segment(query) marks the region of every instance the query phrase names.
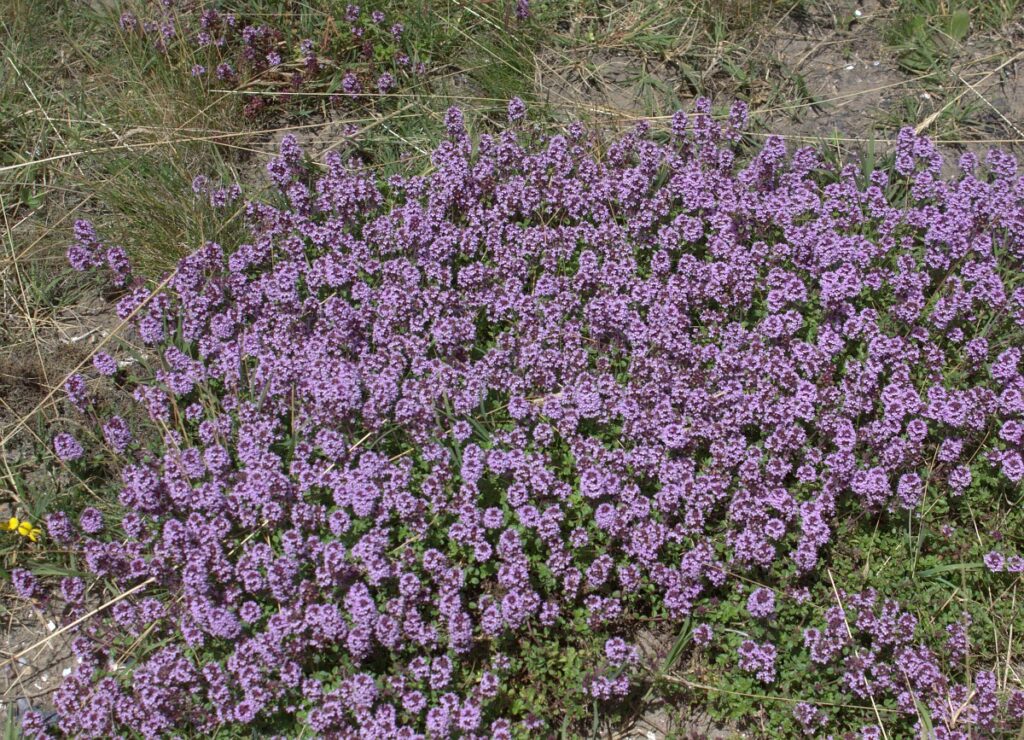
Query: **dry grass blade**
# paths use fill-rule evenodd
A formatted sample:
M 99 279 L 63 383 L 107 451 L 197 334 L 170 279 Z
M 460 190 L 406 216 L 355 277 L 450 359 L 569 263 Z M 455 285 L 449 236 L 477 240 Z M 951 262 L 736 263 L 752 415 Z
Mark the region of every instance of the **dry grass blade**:
M 148 142 L 114 144 L 58 154 L 43 158 L 0 167 L 0 173 L 22 169 L 27 167 L 90 155 L 122 151 L 141 151 L 161 147 L 172 147 L 187 143 L 194 143 L 198 142 L 215 143 L 239 137 L 255 137 L 278 133 L 283 133 L 322 128 L 323 124 L 318 122 L 307 124 L 297 124 L 266 129 L 254 129 L 199 136 L 180 137 Z M 389 121 L 410 108 L 411 104 L 382 118 Z M 369 118 L 371 119 L 355 119 L 355 121 L 369 121 L 367 128 L 371 128 L 379 123 L 381 119 Z
M 675 675 L 660 676 L 659 680 L 697 690 L 720 693 L 765 701 L 775 701 L 796 704 L 806 701 L 805 699 L 785 696 L 736 691 L 697 682 Z M 879 720 L 878 712 L 897 715 L 901 713 L 897 710 L 854 704 L 822 701 L 814 700 L 814 705 L 850 709 L 874 713 Z
M 962 90 L 953 98 L 949 100 L 940 108 L 935 111 L 915 127 L 915 134 L 920 135 L 940 117 L 944 113 L 959 101 L 973 86 L 959 78 L 968 86 Z M 1021 51 L 1007 59 L 1001 64 L 987 73 L 979 80 L 974 84 L 980 84 L 1003 69 L 1024 57 L 1024 51 Z
M 1016 125 L 984 95 L 978 90 L 977 85 L 970 83 L 961 76 L 957 77 L 965 85 L 988 107 L 998 116 L 1013 133 L 1024 139 L 1024 132 Z

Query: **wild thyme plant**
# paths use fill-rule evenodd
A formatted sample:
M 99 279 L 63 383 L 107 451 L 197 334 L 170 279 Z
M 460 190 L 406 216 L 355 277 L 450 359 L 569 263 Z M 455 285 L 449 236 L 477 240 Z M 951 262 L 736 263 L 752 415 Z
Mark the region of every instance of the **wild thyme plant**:
M 80 661 L 56 695 L 57 729 L 30 715 L 26 731 L 89 737 L 239 734 L 393 737 L 512 737 L 582 727 L 593 701 L 606 712 L 665 684 L 642 657 L 637 638 L 644 624 L 688 625 L 686 650 L 705 660 L 723 694 L 711 704 L 722 714 L 757 711 L 773 733 L 967 737 L 1017 731 L 1024 712 L 1021 678 L 990 644 L 998 617 L 1022 633 L 1021 612 L 1004 608 L 1024 569 L 1020 543 L 1024 394 L 1024 179 L 1008 154 L 963 155 L 957 179 L 940 180 L 941 158 L 930 141 L 902 131 L 891 171 L 832 170 L 811 147 L 790 154 L 775 135 L 747 162 L 736 159 L 747 110 L 739 103 L 721 126 L 702 99 L 661 138 L 642 125 L 601 149 L 579 123 L 551 137 L 529 127 L 520 101 L 512 101 L 508 129 L 473 141 L 453 108 L 430 174 L 378 180 L 357 161 L 332 153 L 318 172 L 289 137 L 268 169 L 282 200 L 245 205 L 251 239 L 234 249 L 208 242 L 180 262 L 165 292 L 153 296 L 114 258 L 115 277 L 127 286 L 118 308 L 159 363 L 153 373 L 128 377 L 105 357 L 95 369 L 130 388 L 157 436 L 109 418 L 103 434 L 120 471 L 119 517 L 74 511 L 51 516 L 47 536 L 78 552 L 94 579 L 136 591 L 89 620 L 73 646 Z M 107 249 L 84 223 L 69 257 L 80 270 L 109 262 Z M 896 563 L 871 563 L 855 546 L 867 537 L 888 547 L 916 546 Z M 930 578 L 960 577 L 960 598 L 931 603 Z M 86 464 L 89 454 L 66 432 L 53 441 L 69 465 Z M 85 611 L 83 581 L 72 577 L 58 587 L 75 616 Z M 84 379 L 68 386 L 74 405 L 93 414 L 95 402 Z M 978 610 L 981 593 L 995 594 L 992 611 Z M 1006 523 L 999 538 L 985 521 Z

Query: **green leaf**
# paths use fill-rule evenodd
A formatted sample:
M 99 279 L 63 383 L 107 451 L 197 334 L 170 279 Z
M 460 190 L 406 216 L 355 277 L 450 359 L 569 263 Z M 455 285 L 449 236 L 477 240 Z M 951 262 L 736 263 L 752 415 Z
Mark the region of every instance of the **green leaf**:
M 13 701 L 7 703 L 7 709 L 4 728 L 4 736 L 5 740 L 16 740 L 20 735 L 20 724 L 17 717 L 17 703 Z
M 949 35 L 956 41 L 962 41 L 967 35 L 970 25 L 970 16 L 968 12 L 964 10 L 958 10 L 951 15 L 949 19 L 948 28 Z
M 682 627 L 675 641 L 661 668 L 660 675 L 664 675 L 672 669 L 681 656 L 683 651 L 692 638 L 691 621 L 689 617 Z
M 924 737 L 934 737 L 935 733 L 928 706 L 922 702 L 914 692 L 911 692 L 914 702 L 918 717 L 920 719 L 922 727 L 924 731 Z

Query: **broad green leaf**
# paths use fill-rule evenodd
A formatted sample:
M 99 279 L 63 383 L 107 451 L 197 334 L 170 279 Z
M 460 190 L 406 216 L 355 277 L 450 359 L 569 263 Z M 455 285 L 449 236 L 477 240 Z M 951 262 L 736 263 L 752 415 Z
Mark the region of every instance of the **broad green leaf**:
M 948 27 L 949 34 L 955 41 L 962 41 L 967 35 L 970 25 L 970 16 L 968 12 L 964 10 L 959 10 L 950 15 Z

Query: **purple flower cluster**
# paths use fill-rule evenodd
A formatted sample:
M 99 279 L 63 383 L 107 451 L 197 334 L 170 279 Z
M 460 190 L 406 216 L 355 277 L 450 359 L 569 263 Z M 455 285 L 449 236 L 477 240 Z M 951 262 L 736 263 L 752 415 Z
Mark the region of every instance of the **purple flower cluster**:
M 198 175 L 193 179 L 192 189 L 197 197 L 206 197 L 211 208 L 223 208 L 236 202 L 242 195 L 242 188 L 236 183 L 225 186 L 212 186 L 205 175 Z
M 943 738 L 964 740 L 998 730 L 1001 716 L 1010 728 L 1019 720 L 1014 708 L 1021 692 L 1008 692 L 1004 703 L 1000 699 L 993 670 L 975 670 L 972 685 L 952 680 L 956 664 L 962 663 L 967 647 L 966 628 L 970 623 L 969 617 L 948 627 L 948 660 L 942 658 L 918 637 L 918 619 L 893 600 L 881 600 L 872 588 L 858 594 L 845 594 L 844 608 L 835 607 L 828 612 L 824 629 L 807 628 L 804 637 L 814 663 L 837 668 L 845 691 L 859 699 L 880 702 L 894 700 L 898 709 L 909 717 L 919 719 L 922 706 L 927 708 L 930 721 Z
M 759 618 L 764 618 L 772 616 L 775 611 L 775 596 L 773 590 L 762 587 L 753 591 L 747 601 L 747 610 L 753 616 Z
M 11 571 L 11 581 L 18 596 L 24 599 L 30 599 L 38 594 L 38 581 L 35 575 L 24 569 L 20 568 L 16 568 Z
M 79 525 L 86 534 L 94 535 L 99 533 L 103 528 L 103 518 L 101 513 L 96 509 L 92 507 L 88 507 L 82 513 L 79 520 Z
M 102 427 L 103 435 L 105 440 L 116 453 L 120 454 L 125 452 L 132 441 L 133 437 L 132 433 L 126 421 L 121 416 L 112 416 Z
M 72 435 L 65 432 L 57 434 L 53 440 L 53 444 L 55 453 L 60 460 L 67 462 L 73 461 L 81 458 L 84 453 L 84 449 L 78 440 Z
M 714 635 L 714 631 L 710 624 L 703 623 L 694 628 L 692 636 L 694 643 L 701 647 L 708 645 L 712 642 Z
M 827 724 L 828 718 L 823 712 L 813 705 L 806 702 L 800 702 L 793 708 L 793 715 L 799 724 L 803 733 L 812 736 L 817 735 L 821 728 Z
M 773 683 L 776 678 L 776 671 L 775 664 L 777 653 L 776 647 L 770 643 L 759 644 L 751 640 L 744 640 L 738 649 L 739 657 L 739 668 L 744 671 L 754 673 L 759 680 L 767 684 Z
M 91 634 L 145 635 L 160 646 L 126 673 L 106 668 L 116 653 L 98 637 L 77 645 L 81 661 L 57 696 L 61 730 L 75 736 L 147 735 L 288 722 L 317 736 L 486 737 L 540 731 L 536 718 L 510 708 L 507 693 L 530 677 L 516 656 L 529 643 L 584 629 L 599 639 L 608 669 L 582 688 L 607 701 L 627 695 L 637 653 L 622 637 L 629 619 L 664 614 L 684 620 L 741 573 L 775 585 L 750 594 L 749 614 L 769 622 L 781 593 L 801 602 L 834 533 L 839 510 L 903 513 L 939 496 L 954 501 L 971 487 L 971 465 L 993 481 L 1016 483 L 1021 436 L 989 434 L 1024 416 L 1020 347 L 978 343 L 975 327 L 1024 328 L 1024 289 L 1011 282 L 1024 266 L 1024 183 L 1004 157 L 989 177 L 938 181 L 939 158 L 928 141 L 903 135 L 898 171 L 911 188 L 905 203 L 889 201 L 886 172 L 833 171 L 808 147 L 789 155 L 777 136 L 744 165 L 735 157 L 744 106 L 719 126 L 701 100 L 692 114 L 678 113 L 664 141 L 641 125 L 599 152 L 580 123 L 555 136 L 528 135 L 517 126 L 472 142 L 457 109 L 446 116 L 448 138 L 433 152 L 433 172 L 378 180 L 359 163 L 331 153 L 319 178 L 306 170 L 296 141 L 288 137 L 267 170 L 288 205 L 245 204 L 250 241 L 230 251 L 209 242 L 181 261 L 165 296 L 134 289 L 118 304 L 160 365 L 133 393 L 164 439 L 159 455 L 142 454 L 113 428 L 106 441 L 129 452 L 121 462 L 122 539 L 91 518 L 79 533 L 53 517 L 51 536 L 73 541 L 91 572 L 126 589 L 154 579 L 159 598 L 142 591 L 96 619 Z M 933 654 L 915 642 L 915 617 L 869 594 L 849 597 L 804 637 L 814 666 L 841 666 L 841 686 L 856 697 L 889 694 L 909 713 L 919 698 L 942 720 L 968 696 L 944 678 Z M 739 668 L 769 685 L 778 674 L 776 645 L 748 639 L 739 646 Z M 990 711 L 979 673 L 971 721 L 985 728 Z M 809 704 L 794 716 L 809 733 L 824 721 Z M 693 640 L 712 644 L 715 632 L 702 623 Z
M 93 358 L 93 366 L 100 375 L 107 376 L 112 376 L 116 374 L 118 368 L 116 360 L 109 354 L 105 352 L 97 352 Z
M 1002 572 L 1015 573 L 1024 573 L 1024 557 L 1018 555 L 1014 555 L 1007 557 L 1002 553 L 997 551 L 990 551 L 983 556 L 983 563 L 988 570 L 994 573 Z
M 84 271 L 105 265 L 109 270 L 111 282 L 117 287 L 124 287 L 131 279 L 132 275 L 127 255 L 123 248 L 116 246 L 107 246 L 99 240 L 92 225 L 85 220 L 77 220 L 74 226 L 74 241 L 67 251 L 66 256 L 72 268 L 77 271 Z
M 326 12 L 314 11 L 313 15 L 320 24 L 315 38 L 300 38 L 289 24 L 273 24 L 263 17 L 248 18 L 202 3 L 148 2 L 141 18 L 127 11 L 120 18 L 121 31 L 140 38 L 167 57 L 185 55 L 189 60 L 189 76 L 242 86 L 258 80 L 265 93 L 252 96 L 243 112 L 251 118 L 300 91 L 332 89 L 331 81 L 343 78 L 342 91 L 329 99 L 334 106 L 349 106 L 392 91 L 401 79 L 426 73 L 425 65 L 410 59 L 402 23 L 387 24 L 387 15 L 378 9 L 371 12 L 349 4 L 340 23 Z

